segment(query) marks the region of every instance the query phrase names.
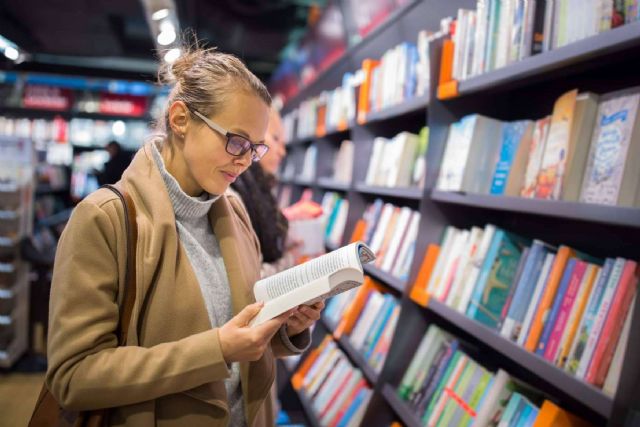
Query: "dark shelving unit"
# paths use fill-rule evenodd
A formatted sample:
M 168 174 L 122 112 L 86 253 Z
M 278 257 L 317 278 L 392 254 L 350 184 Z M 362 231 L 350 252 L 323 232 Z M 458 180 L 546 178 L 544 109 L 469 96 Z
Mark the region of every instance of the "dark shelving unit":
M 421 215 L 419 231 L 408 280 L 403 281 L 371 265 L 364 265 L 365 273 L 389 287 L 392 293 L 401 295 L 400 327 L 395 333 L 383 369 L 376 375 L 344 336 L 337 343 L 371 383 L 375 395 L 367 409 L 363 425 L 393 417 L 412 427 L 421 425 L 420 419 L 397 395 L 395 390 L 430 324 L 435 324 L 482 350 L 480 357 L 493 369 L 502 368 L 514 376 L 530 383 L 558 405 L 584 417 L 597 426 L 632 426 L 640 411 L 640 363 L 637 357 L 640 341 L 631 339 L 626 350 L 618 391 L 612 397 L 510 341 L 499 334 L 438 301 L 432 299 L 424 309 L 409 298 L 428 244 L 438 244 L 447 226 L 468 228 L 489 223 L 531 238 L 543 239 L 554 245 L 565 244 L 600 257 L 632 256 L 640 243 L 640 209 L 569 202 L 444 192 L 435 189 L 450 125 L 468 114 L 484 114 L 504 121 L 539 118 L 548 113 L 558 95 L 576 87 L 599 94 L 640 84 L 640 73 L 627 72 L 619 79 L 607 79 L 605 73 L 620 73 L 624 70 L 636 70 L 640 53 L 640 21 L 523 60 L 459 83 L 457 97 L 446 100 L 437 99 L 442 39 L 435 40 L 430 46 L 430 93 L 398 105 L 368 114 L 364 123 L 352 123 L 346 131 L 295 141 L 288 157 L 301 166 L 304 144 L 313 141 L 319 148 L 316 170 L 325 177 L 332 173 L 332 160 L 338 140 L 348 138 L 354 142 L 353 181 L 349 184 L 336 185 L 330 178 L 318 178 L 313 182 L 291 182 L 314 188 L 314 197 L 325 191 L 343 191 L 349 202 L 349 211 L 342 244 L 347 244 L 353 228 L 375 196 L 387 202 L 417 208 Z M 459 8 L 475 9 L 476 0 L 431 1 L 416 0 L 395 11 L 386 22 L 376 29 L 285 105 L 285 113 L 305 99 L 340 85 L 343 73 L 359 69 L 364 58 L 380 58 L 386 50 L 404 41 L 413 40 L 420 29 L 438 29 L 441 17 L 455 16 Z M 373 187 L 364 184 L 374 137 L 390 137 L 402 131 L 417 132 L 425 123 L 429 128 L 425 189 Z M 636 304 L 630 329 L 640 331 L 640 304 Z M 323 320 L 323 327 L 329 331 L 334 329 Z
M 401 420 L 406 427 L 423 427 L 421 420 L 411 410 L 398 396 L 396 391 L 390 384 L 384 384 L 381 391 L 384 398 Z
M 474 194 L 467 194 L 439 191 L 433 191 L 431 196 L 434 201 L 461 205 L 466 206 L 546 216 L 606 224 L 640 228 L 640 209 L 636 208 L 602 205 L 573 202 L 535 199 Z
M 372 112 L 367 115 L 365 124 L 374 123 L 397 118 L 424 110 L 426 111 L 429 103 L 429 96 L 428 95 L 419 96 L 412 98 L 403 103 L 377 111 Z
M 371 186 L 361 183 L 357 183 L 355 186 L 356 191 L 361 193 L 384 197 L 390 197 L 414 200 L 421 200 L 424 192 L 421 188 L 403 188 L 385 187 Z
M 631 50 L 640 46 L 640 22 L 634 22 L 567 45 L 556 49 L 529 57 L 499 69 L 460 82 L 458 90 L 460 97 L 497 88 L 513 87 L 530 83 L 529 78 L 542 79 L 547 79 L 553 76 L 554 72 L 565 72 L 572 67 L 588 62 L 605 62 L 611 55 L 618 54 L 622 55 L 633 54 Z

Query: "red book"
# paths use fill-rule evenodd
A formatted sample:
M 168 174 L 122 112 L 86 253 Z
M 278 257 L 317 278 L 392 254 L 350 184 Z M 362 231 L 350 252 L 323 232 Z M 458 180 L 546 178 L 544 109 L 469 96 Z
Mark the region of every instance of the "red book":
M 638 267 L 637 262 L 626 260 L 622 275 L 617 287 L 613 301 L 606 319 L 585 378 L 587 382 L 599 387 L 603 386 L 623 325 L 627 311 L 636 292 L 638 278 L 635 273 Z
M 567 321 L 580 288 L 581 283 L 588 264 L 585 261 L 577 260 L 571 276 L 569 284 L 566 291 L 551 334 L 545 350 L 544 358 L 554 363 Z

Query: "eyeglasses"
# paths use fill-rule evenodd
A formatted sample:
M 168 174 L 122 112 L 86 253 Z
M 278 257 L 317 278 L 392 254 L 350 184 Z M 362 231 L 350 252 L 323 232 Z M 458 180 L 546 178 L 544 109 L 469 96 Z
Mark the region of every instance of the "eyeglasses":
M 251 158 L 253 162 L 257 162 L 268 152 L 269 148 L 266 144 L 254 144 L 244 136 L 230 132 L 218 125 L 196 110 L 190 110 L 199 118 L 212 130 L 224 136 L 227 140 L 225 148 L 228 154 L 239 157 L 244 155 L 250 150 L 252 151 Z

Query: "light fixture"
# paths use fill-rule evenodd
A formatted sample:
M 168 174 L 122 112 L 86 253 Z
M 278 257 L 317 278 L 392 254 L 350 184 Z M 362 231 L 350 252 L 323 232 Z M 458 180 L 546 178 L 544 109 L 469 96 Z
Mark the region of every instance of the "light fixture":
M 151 18 L 152 20 L 157 21 L 158 21 L 165 18 L 169 15 L 169 9 L 167 8 L 162 8 L 152 13 Z
M 4 49 L 4 55 L 9 59 L 13 61 L 16 61 L 19 57 L 20 56 L 19 51 L 15 48 L 11 46 L 6 46 Z
M 158 44 L 163 45 L 161 46 L 166 46 L 172 43 L 176 40 L 176 35 L 175 31 L 163 31 L 158 34 L 157 39 Z
M 179 57 L 181 53 L 180 49 L 178 48 L 174 48 L 167 51 L 164 56 L 164 60 L 168 63 L 172 63 L 176 61 Z
M 125 122 L 121 120 L 118 120 L 112 123 L 112 132 L 114 136 L 119 137 L 124 135 L 126 131 L 126 126 Z

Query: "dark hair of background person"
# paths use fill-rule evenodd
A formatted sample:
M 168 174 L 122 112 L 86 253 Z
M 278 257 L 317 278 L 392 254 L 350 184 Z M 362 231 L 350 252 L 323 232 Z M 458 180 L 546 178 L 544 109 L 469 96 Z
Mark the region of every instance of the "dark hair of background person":
M 99 185 L 109 184 L 113 184 L 120 180 L 123 172 L 129 165 L 132 159 L 132 153 L 123 149 L 117 141 L 112 141 L 107 144 L 106 149 L 109 153 L 110 159 L 105 163 L 103 171 L 97 174 L 97 178 Z
M 240 195 L 243 200 L 260 243 L 264 263 L 272 263 L 278 261 L 283 255 L 285 251 L 285 243 L 288 230 L 288 221 L 281 212 L 272 191 L 276 184 L 276 178 L 263 170 L 259 163 L 253 163 L 231 186 Z

